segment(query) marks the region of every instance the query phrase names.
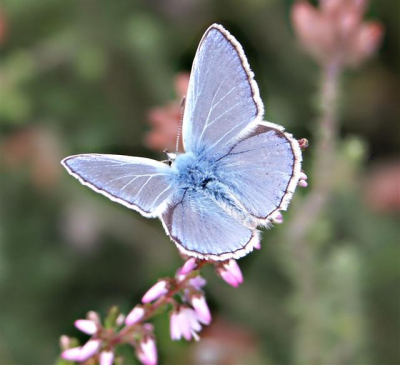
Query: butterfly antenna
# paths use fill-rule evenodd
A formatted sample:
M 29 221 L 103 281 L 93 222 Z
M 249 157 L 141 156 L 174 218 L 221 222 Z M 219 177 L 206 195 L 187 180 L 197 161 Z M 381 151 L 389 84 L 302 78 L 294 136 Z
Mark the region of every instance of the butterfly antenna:
M 180 139 L 182 128 L 183 122 L 183 118 L 185 106 L 186 97 L 183 97 L 181 102 L 180 111 L 180 120 L 177 134 L 176 145 L 176 153 L 178 153 Z

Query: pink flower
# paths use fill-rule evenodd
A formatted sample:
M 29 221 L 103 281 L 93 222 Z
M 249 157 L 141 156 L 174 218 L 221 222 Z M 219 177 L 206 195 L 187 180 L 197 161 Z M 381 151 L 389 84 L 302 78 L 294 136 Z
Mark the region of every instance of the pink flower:
M 127 316 L 125 320 L 125 324 L 128 326 L 132 325 L 137 323 L 144 317 L 145 311 L 142 307 L 138 306 L 136 306 Z
M 283 217 L 281 213 L 280 212 L 276 212 L 273 216 L 272 218 L 272 222 L 276 224 L 282 224 L 283 222 Z
M 75 348 L 71 348 L 63 351 L 61 355 L 61 356 L 64 360 L 73 361 L 80 361 L 82 347 L 75 347 Z
M 92 335 L 96 333 L 98 329 L 97 326 L 97 325 L 94 321 L 90 320 L 86 320 L 80 319 L 75 321 L 75 327 L 81 331 L 89 335 Z
M 145 365 L 156 365 L 158 360 L 157 355 L 157 350 L 155 342 L 153 338 L 151 337 L 147 337 L 142 341 L 141 341 L 138 348 L 137 349 L 137 356 L 141 363 Z
M 62 352 L 61 357 L 66 360 L 71 361 L 75 361 L 82 362 L 87 360 L 98 352 L 101 346 L 101 341 L 100 339 L 96 339 L 94 340 L 90 340 L 84 345 L 85 346 L 68 349 Z
M 243 281 L 243 278 L 242 273 L 236 261 L 232 259 L 228 260 L 230 261 L 226 261 L 221 264 L 218 268 L 218 272 L 219 274 L 222 278 L 224 280 L 230 285 L 234 287 L 238 287 Z
M 204 278 L 199 275 L 200 276 L 196 276 L 196 277 L 189 280 L 189 285 L 194 288 L 194 289 L 198 291 L 202 289 L 201 288 L 205 286 L 207 282 L 206 281 Z
M 206 301 L 204 295 L 193 295 L 190 301 L 197 315 L 198 320 L 202 323 L 208 325 L 211 323 L 211 319 L 212 319 L 210 311 Z
M 300 172 L 300 178 L 298 182 L 298 186 L 301 187 L 307 187 L 308 185 L 307 181 L 306 181 L 308 177 L 307 176 L 304 172 Z
M 143 303 L 148 303 L 155 300 L 168 293 L 168 285 L 166 281 L 162 280 L 158 282 L 147 291 L 143 297 L 142 300 Z
M 180 121 L 182 109 L 181 106 L 181 99 L 186 93 L 189 81 L 189 73 L 181 73 L 176 76 L 175 83 L 175 87 L 178 100 L 173 101 L 164 106 L 152 109 L 149 113 L 149 121 L 153 129 L 147 134 L 145 142 L 147 146 L 155 150 L 162 151 L 166 148 L 175 152 L 175 147 L 177 134 L 180 127 Z M 182 146 L 182 141 L 180 141 L 180 145 Z
M 192 271 L 197 267 L 197 263 L 195 258 L 190 258 L 190 259 L 186 261 L 182 268 L 179 270 L 179 274 L 182 275 L 186 275 Z
M 60 338 L 60 346 L 62 350 L 65 350 L 69 348 L 70 346 L 71 341 L 69 337 L 65 335 L 62 335 Z
M 362 19 L 366 10 L 366 0 L 320 0 L 320 9 L 316 8 L 306 1 L 297 1 L 292 8 L 292 22 L 295 30 L 300 41 L 304 47 L 319 63 L 324 64 L 334 62 L 344 66 L 356 66 L 369 57 L 376 51 L 380 44 L 383 36 L 383 26 L 377 22 L 363 22 Z
M 179 340 L 183 337 L 188 341 L 192 339 L 192 336 L 196 340 L 200 339 L 197 334 L 202 328 L 200 323 L 196 312 L 192 309 L 185 306 L 181 306 L 178 310 L 173 311 L 170 318 L 170 335 L 173 340 Z
M 111 351 L 102 351 L 100 354 L 100 359 L 99 364 L 102 365 L 113 365 L 114 355 L 115 354 Z

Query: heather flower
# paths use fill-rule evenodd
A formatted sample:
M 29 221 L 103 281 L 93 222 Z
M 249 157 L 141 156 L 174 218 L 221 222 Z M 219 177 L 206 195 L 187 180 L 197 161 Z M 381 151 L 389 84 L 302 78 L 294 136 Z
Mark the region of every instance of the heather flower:
M 300 178 L 298 182 L 298 186 L 301 187 L 307 187 L 308 185 L 307 181 L 306 181 L 308 177 L 307 176 L 304 172 L 300 172 Z
M 185 263 L 179 271 L 179 274 L 182 275 L 186 275 L 192 271 L 197 267 L 196 259 L 194 258 L 190 258 L 190 259 L 185 262 Z
M 99 365 L 113 365 L 114 355 L 115 354 L 111 351 L 102 351 L 100 354 L 100 358 Z
M 101 342 L 103 342 L 99 339 L 92 339 L 94 340 L 89 340 L 86 344 L 81 347 L 78 347 L 65 350 L 62 352 L 61 357 L 66 360 L 70 361 L 74 361 L 83 362 L 87 360 L 98 352 L 101 346 Z
M 208 325 L 211 323 L 211 319 L 212 319 L 210 311 L 206 301 L 204 295 L 200 295 L 196 294 L 192 296 L 191 295 L 190 302 L 195 311 L 197 315 L 198 320 L 202 323 Z
M 94 311 L 89 311 L 87 315 L 87 319 L 88 319 L 96 323 L 96 324 L 100 324 L 101 320 L 100 322 L 100 317 L 98 313 Z
M 64 335 L 63 334 L 60 338 L 60 346 L 62 350 L 65 350 L 70 348 L 71 340 L 68 336 Z
M 280 212 L 276 212 L 273 216 L 271 220 L 272 220 L 273 223 L 278 224 L 282 224 L 283 222 L 283 216 Z
M 141 363 L 145 365 L 156 365 L 158 359 L 157 354 L 157 350 L 156 346 L 155 341 L 152 337 L 146 337 L 145 339 L 140 342 L 136 352 L 136 354 Z
M 144 308 L 143 308 L 140 306 L 136 306 L 127 316 L 125 320 L 125 324 L 128 326 L 138 323 L 144 316 L 145 312 Z
M 189 285 L 193 288 L 198 291 L 200 291 L 202 287 L 204 287 L 206 284 L 207 283 L 205 279 L 199 275 L 200 276 L 196 276 L 196 277 L 189 280 Z
M 298 1 L 293 5 L 292 12 L 292 20 L 295 30 L 300 41 L 304 47 L 317 61 L 323 65 L 333 62 L 343 66 L 356 66 L 369 57 L 374 53 L 380 44 L 383 34 L 383 26 L 379 23 L 375 21 L 363 22 L 362 19 L 366 9 L 366 0 L 320 0 L 320 9 L 316 8 L 306 1 Z
M 96 333 L 98 329 L 97 325 L 94 321 L 90 320 L 86 320 L 80 319 L 75 321 L 75 327 L 81 331 L 89 335 L 92 335 Z
M 168 286 L 166 281 L 162 280 L 158 282 L 146 292 L 142 299 L 143 304 L 144 303 L 148 303 L 155 300 L 169 292 L 168 291 Z
M 217 271 L 223 280 L 227 282 L 230 286 L 237 287 L 243 282 L 243 278 L 242 273 L 236 261 L 232 259 L 228 261 L 226 261 L 223 263 L 218 267 Z
M 196 340 L 200 339 L 197 333 L 202 328 L 200 323 L 196 312 L 192 309 L 182 305 L 179 309 L 173 311 L 170 317 L 170 332 L 172 340 L 180 340 L 182 337 L 189 341 L 192 337 Z
M 115 322 L 117 326 L 119 326 L 123 325 L 123 324 L 125 320 L 125 316 L 123 314 L 119 314 L 121 315 L 117 315 L 119 316 L 117 317 Z
M 82 347 L 77 347 L 73 348 L 65 350 L 61 353 L 61 357 L 65 360 L 70 361 L 80 361 L 81 355 Z

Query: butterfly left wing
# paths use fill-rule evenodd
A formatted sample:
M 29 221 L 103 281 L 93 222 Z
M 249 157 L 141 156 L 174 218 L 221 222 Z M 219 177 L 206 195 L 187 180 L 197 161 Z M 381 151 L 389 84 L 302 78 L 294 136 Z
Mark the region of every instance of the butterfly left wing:
M 245 255 L 252 250 L 259 241 L 258 231 L 250 229 L 243 225 L 237 220 L 231 216 L 212 200 L 201 193 L 193 190 L 180 190 L 174 196 L 173 200 L 166 210 L 162 213 L 161 220 L 167 233 L 176 244 L 182 253 L 202 259 L 223 260 L 233 258 L 237 259 Z
M 96 154 L 82 154 L 65 158 L 62 163 L 69 173 L 76 178 L 84 185 L 114 201 L 139 212 L 144 216 L 149 217 L 159 216 L 166 208 L 175 190 L 174 186 L 170 178 L 170 167 L 160 162 L 151 159 L 127 156 Z
M 233 196 L 237 199 L 247 212 L 261 224 L 267 224 L 273 214 L 277 211 L 286 209 L 300 178 L 302 156 L 298 142 L 289 134 L 284 132 L 284 127 L 268 122 L 259 122 L 256 129 L 248 135 L 235 142 L 228 152 L 216 161 L 217 171 L 220 179 L 230 190 Z

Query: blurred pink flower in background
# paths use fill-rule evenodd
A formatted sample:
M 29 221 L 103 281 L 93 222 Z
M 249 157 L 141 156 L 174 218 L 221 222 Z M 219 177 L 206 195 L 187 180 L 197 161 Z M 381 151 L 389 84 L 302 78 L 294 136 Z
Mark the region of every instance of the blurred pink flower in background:
M 356 66 L 372 55 L 380 45 L 384 31 L 383 27 L 378 21 L 372 21 L 364 22 L 362 19 L 367 7 L 367 0 L 320 0 L 318 9 L 313 6 L 307 1 L 303 0 L 299 0 L 292 8 L 292 21 L 296 33 L 305 49 L 321 64 L 325 64 L 334 60 L 343 66 Z
M 211 327 L 207 328 L 202 335 L 201 341 L 195 343 L 191 346 L 190 353 L 186 363 L 197 365 L 208 365 L 223 364 L 229 365 L 258 364 L 266 364 L 265 359 L 260 357 L 261 351 L 256 333 L 242 326 L 230 323 L 218 317 Z
M 372 170 L 367 177 L 364 189 L 364 200 L 371 209 L 377 212 L 381 213 L 400 212 L 400 162 L 398 161 L 391 162 L 381 163 Z
M 29 169 L 30 180 L 34 187 L 43 190 L 50 190 L 56 186 L 59 180 L 61 172 L 59 165 L 63 155 L 62 148 L 62 144 L 58 135 L 54 130 L 44 127 L 37 127 L 28 127 L 14 132 L 6 137 L 0 150 L 4 166 L 9 171 Z
M 167 148 L 170 151 L 175 151 L 176 140 L 179 128 L 181 113 L 181 100 L 186 94 L 189 81 L 189 73 L 179 73 L 175 79 L 175 88 L 178 99 L 170 102 L 166 106 L 153 108 L 149 113 L 149 122 L 152 128 L 150 132 L 148 132 L 145 138 L 145 144 L 153 150 L 162 151 Z M 183 152 L 182 143 L 182 137 L 180 143 L 179 150 Z

